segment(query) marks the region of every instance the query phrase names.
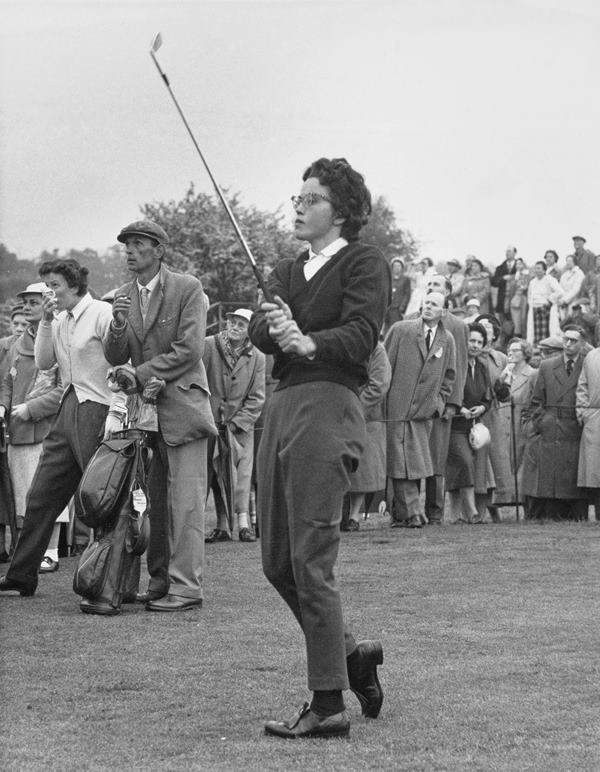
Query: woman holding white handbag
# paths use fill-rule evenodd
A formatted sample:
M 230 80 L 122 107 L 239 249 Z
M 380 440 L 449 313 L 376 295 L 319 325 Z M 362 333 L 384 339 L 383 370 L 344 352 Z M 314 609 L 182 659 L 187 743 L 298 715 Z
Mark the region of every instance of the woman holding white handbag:
M 484 522 L 478 512 L 475 499 L 475 472 L 474 457 L 475 449 L 483 447 L 489 440 L 489 433 L 484 425 L 478 422 L 482 415 L 489 409 L 491 402 L 491 387 L 489 377 L 485 366 L 478 357 L 487 342 L 487 336 L 484 327 L 478 323 L 470 323 L 469 327 L 467 376 L 464 391 L 463 405 L 452 421 L 451 435 L 446 470 L 446 489 L 450 495 L 452 509 L 457 515 L 457 522 L 478 523 Z

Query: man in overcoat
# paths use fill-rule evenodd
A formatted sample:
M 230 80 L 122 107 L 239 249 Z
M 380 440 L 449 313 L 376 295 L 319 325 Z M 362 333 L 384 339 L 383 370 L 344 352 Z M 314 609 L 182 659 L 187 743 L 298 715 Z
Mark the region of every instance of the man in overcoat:
M 202 605 L 202 582 L 204 555 L 204 513 L 206 494 L 207 437 L 217 432 L 210 407 L 207 378 L 202 358 L 204 346 L 208 301 L 199 280 L 192 276 L 172 272 L 162 262 L 170 239 L 162 227 L 151 221 L 141 220 L 124 227 L 116 238 L 125 245 L 128 269 L 135 275 L 135 279 L 117 290 L 112 308 L 113 319 L 103 341 L 106 357 L 113 367 L 131 361 L 141 390 L 152 376 L 167 383 L 157 396 L 158 430 L 149 478 L 151 534 L 148 552 L 149 588 L 144 600 L 149 611 L 179 611 Z
M 567 324 L 563 330 L 563 353 L 541 361 L 530 405 L 532 435 L 527 443 L 533 443 L 536 448 L 536 463 L 531 463 L 531 454 L 526 453 L 524 462 L 523 493 L 539 500 L 532 503 L 536 516 L 543 516 L 550 519 L 567 519 L 580 520 L 587 519 L 587 503 L 584 490 L 578 486 L 578 464 L 581 429 L 576 413 L 576 390 L 583 363 L 582 351 L 585 341 L 582 328 Z
M 234 488 L 233 502 L 237 523 L 239 541 L 252 542 L 256 540 L 249 523 L 249 503 L 254 451 L 254 426 L 261 413 L 265 398 L 265 355 L 252 344 L 248 337 L 248 326 L 253 312 L 243 307 L 227 314 L 227 327 L 221 333 L 207 338 L 203 358 L 207 374 L 210 392 L 210 401 L 214 419 L 221 432 L 226 431 L 232 445 L 229 450 L 233 455 L 236 479 L 229 482 Z M 224 503 L 221 497 L 215 492 L 215 502 L 217 513 L 217 526 L 204 541 L 211 543 L 231 540 Z M 215 482 L 214 453 L 218 445 L 213 437 L 208 442 L 208 480 Z M 233 513 L 229 513 L 233 521 Z
M 392 481 L 399 524 L 409 527 L 421 527 L 424 519 L 419 500 L 419 483 L 421 479 L 433 476 L 434 470 L 430 447 L 430 435 L 435 418 L 444 415 L 456 376 L 456 350 L 454 338 L 441 321 L 444 309 L 444 294 L 437 292 L 431 292 L 425 296 L 421 319 L 400 321 L 391 327 L 384 343 L 392 369 L 392 379 L 387 398 L 387 474 Z
M 456 352 L 456 373 L 444 412 L 434 418 L 430 438 L 430 449 L 433 467 L 433 474 L 427 477 L 425 483 L 425 513 L 427 521 L 433 525 L 440 525 L 444 516 L 445 482 L 444 478 L 449 446 L 452 418 L 459 411 L 463 401 L 463 394 L 467 373 L 468 347 L 468 325 L 462 320 L 452 314 L 448 307 L 448 300 L 453 291 L 450 280 L 436 273 L 429 280 L 427 286 L 429 292 L 441 292 L 445 298 L 441 324 L 453 335 Z
M 591 495 L 589 500 L 594 504 L 596 520 L 600 522 L 600 349 L 595 348 L 585 356 L 576 391 L 576 408 L 577 418 L 582 428 L 582 433 L 580 442 L 577 485 L 582 488 L 586 488 Z

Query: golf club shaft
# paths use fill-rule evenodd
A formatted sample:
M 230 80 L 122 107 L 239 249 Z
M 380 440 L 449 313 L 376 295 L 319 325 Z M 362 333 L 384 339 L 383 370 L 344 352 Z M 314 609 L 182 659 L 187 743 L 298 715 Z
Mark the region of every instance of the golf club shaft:
M 168 78 L 161 68 L 155 55 L 155 51 L 151 49 L 150 54 L 183 122 L 185 127 L 208 174 L 215 190 L 221 202 L 232 225 L 240 243 L 249 261 L 255 277 L 265 299 L 270 302 L 273 302 L 271 294 L 267 288 L 265 279 L 258 267 L 254 258 L 231 209 L 210 169 L 210 168 L 175 96 L 171 88 Z

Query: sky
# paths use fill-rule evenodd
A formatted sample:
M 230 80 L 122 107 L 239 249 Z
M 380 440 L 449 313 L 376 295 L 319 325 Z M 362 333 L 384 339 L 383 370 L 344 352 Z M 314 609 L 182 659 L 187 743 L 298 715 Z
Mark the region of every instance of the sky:
M 552 247 L 562 258 L 572 250 L 572 235 L 585 235 L 590 249 L 600 252 L 600 122 L 599 75 L 600 5 L 594 0 L 331 0 L 111 1 L 0 0 L 0 241 L 21 258 L 33 259 L 44 249 L 92 248 L 102 252 L 114 244 L 120 227 L 137 218 L 144 203 L 182 199 L 191 181 L 198 190 L 212 192 L 211 183 L 149 54 L 150 40 L 160 30 L 164 43 L 157 56 L 212 171 L 221 186 L 239 192 L 244 204 L 293 216 L 288 198 L 299 190 L 303 170 L 318 156 L 344 156 L 363 174 L 374 196 L 384 195 L 401 225 L 419 240 L 421 254 L 439 261 L 475 254 L 490 265 L 500 262 L 509 243 L 530 263 Z

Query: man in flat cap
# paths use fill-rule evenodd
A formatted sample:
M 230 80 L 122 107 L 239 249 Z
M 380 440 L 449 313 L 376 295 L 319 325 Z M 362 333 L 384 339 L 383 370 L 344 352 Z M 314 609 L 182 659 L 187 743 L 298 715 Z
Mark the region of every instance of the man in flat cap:
M 216 528 L 206 537 L 207 544 L 232 540 L 228 526 L 228 514 L 232 531 L 238 530 L 238 537 L 241 542 L 254 542 L 255 538 L 249 519 L 249 503 L 254 451 L 254 426 L 260 415 L 265 401 L 265 355 L 252 344 L 248 336 L 248 327 L 253 313 L 246 307 L 227 313 L 226 329 L 217 334 L 207 338 L 203 358 L 208 378 L 212 411 L 220 433 L 219 444 L 212 437 L 208 444 L 208 471 L 214 495 L 217 514 Z M 217 471 L 215 467 L 226 463 L 225 454 L 227 449 L 233 456 L 233 480 L 222 479 L 222 484 L 231 486 L 227 500 L 234 510 L 227 512 L 216 478 Z M 215 457 L 215 449 L 221 457 L 218 463 Z
M 141 220 L 124 227 L 116 238 L 124 244 L 128 268 L 134 275 L 134 280 L 116 291 L 112 309 L 113 320 L 103 342 L 107 360 L 114 366 L 132 362 L 140 389 L 153 377 L 167 383 L 157 396 L 158 430 L 149 479 L 151 534 L 147 560 L 150 579 L 148 592 L 141 596 L 148 610 L 168 612 L 185 610 L 202 605 L 202 580 L 204 556 L 204 510 L 206 495 L 207 436 L 217 433 L 209 403 L 207 378 L 202 358 L 204 346 L 208 300 L 199 281 L 194 276 L 174 273 L 165 266 L 164 261 L 169 238 L 161 226 L 151 221 Z
M 585 248 L 586 238 L 580 235 L 576 235 L 572 237 L 574 248 L 572 255 L 575 263 L 586 275 L 594 270 L 596 261 L 596 256 L 590 249 Z

